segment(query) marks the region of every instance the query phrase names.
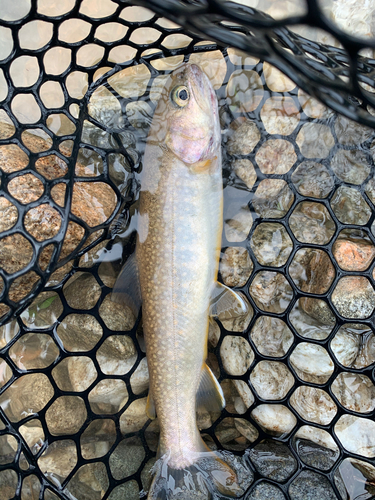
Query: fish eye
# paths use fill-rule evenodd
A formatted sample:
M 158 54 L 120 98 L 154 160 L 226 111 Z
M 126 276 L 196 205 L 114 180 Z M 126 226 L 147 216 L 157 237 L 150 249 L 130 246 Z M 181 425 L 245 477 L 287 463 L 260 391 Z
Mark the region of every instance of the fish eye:
M 184 107 L 188 104 L 190 96 L 189 91 L 187 87 L 183 85 L 174 88 L 171 93 L 171 98 L 174 103 L 179 107 Z

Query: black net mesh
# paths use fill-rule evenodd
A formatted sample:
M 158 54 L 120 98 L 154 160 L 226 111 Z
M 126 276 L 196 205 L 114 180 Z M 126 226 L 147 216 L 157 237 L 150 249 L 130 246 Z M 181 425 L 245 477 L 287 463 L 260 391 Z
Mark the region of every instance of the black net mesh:
M 244 456 L 253 481 L 244 498 L 305 499 L 369 499 L 375 497 L 374 385 L 375 341 L 372 318 L 375 302 L 373 283 L 375 185 L 373 179 L 373 127 L 374 42 L 344 34 L 313 0 L 302 6 L 284 1 L 277 21 L 265 12 L 227 2 L 139 2 L 153 11 L 119 1 L 69 0 L 58 2 L 15 2 L 5 2 L 0 13 L 0 260 L 2 325 L 0 332 L 0 500 L 135 499 L 148 488 L 158 442 L 158 425 L 145 417 L 148 376 L 140 318 L 111 300 L 110 293 L 124 260 L 132 252 L 142 156 L 153 112 L 168 74 L 185 60 L 199 64 L 211 79 L 218 97 L 223 135 L 224 217 L 223 252 L 220 267 L 221 281 L 246 295 L 252 312 L 240 321 L 221 321 L 209 331 L 209 363 L 222 385 L 228 403 L 223 413 L 198 413 L 198 424 L 208 445 Z M 279 13 L 272 2 L 265 3 L 272 15 Z

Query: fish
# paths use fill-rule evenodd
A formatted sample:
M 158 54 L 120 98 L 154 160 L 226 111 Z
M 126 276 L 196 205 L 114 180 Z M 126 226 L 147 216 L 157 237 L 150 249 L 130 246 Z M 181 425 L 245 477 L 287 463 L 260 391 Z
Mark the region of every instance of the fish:
M 157 416 L 160 427 L 160 437 L 155 475 L 148 494 L 148 500 L 168 499 L 179 492 L 190 491 L 190 495 L 212 491 L 234 497 L 243 494 L 235 471 L 218 453 L 210 451 L 200 436 L 196 419 L 196 410 L 202 407 L 221 412 L 225 405 L 224 395 L 216 378 L 206 363 L 209 322 L 217 318 L 243 316 L 249 309 L 243 297 L 217 281 L 223 221 L 223 188 L 221 158 L 221 132 L 216 94 L 207 76 L 197 65 L 185 63 L 170 74 L 158 101 L 147 138 L 142 170 L 136 246 L 135 253 L 126 261 L 113 290 L 114 297 L 128 297 L 128 304 L 137 310 L 142 306 L 142 318 L 150 380 L 147 408 L 147 415 L 153 419 Z

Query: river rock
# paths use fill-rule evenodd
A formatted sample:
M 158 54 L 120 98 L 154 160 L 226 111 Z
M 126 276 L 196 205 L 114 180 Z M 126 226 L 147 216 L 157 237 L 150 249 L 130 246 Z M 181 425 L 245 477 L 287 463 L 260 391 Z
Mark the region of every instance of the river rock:
M 240 247 L 228 247 L 223 254 L 220 264 L 220 272 L 225 284 L 230 287 L 238 286 L 240 287 L 245 285 L 253 269 L 253 264 L 247 251 L 246 248 Z
M 364 152 L 356 149 L 354 150 L 349 150 L 339 149 L 331 161 L 331 166 L 337 177 L 343 181 L 350 184 L 361 185 L 366 179 L 371 171 Z
M 302 297 L 299 301 L 300 306 L 303 311 L 310 316 L 325 325 L 331 326 L 333 327 L 336 321 L 335 317 L 329 306 L 324 300 L 307 297 Z
M 255 229 L 251 237 L 250 244 L 256 258 L 261 265 L 277 267 L 281 266 L 285 264 L 293 248 L 293 243 L 285 229 L 281 224 L 275 223 L 261 223 Z
M 347 451 L 370 458 L 375 457 L 375 422 L 368 418 L 363 418 L 350 415 L 343 415 L 338 421 L 335 426 L 335 432 L 342 445 Z
M 294 378 L 287 367 L 287 366 L 280 362 L 268 361 L 260 361 L 253 369 L 250 378 L 251 383 L 258 394 L 262 399 L 271 400 L 276 400 L 283 399 L 294 385 Z
M 297 462 L 292 453 L 287 446 L 272 440 L 264 440 L 251 449 L 248 454 L 249 458 L 259 474 L 267 478 L 280 482 L 286 481 L 297 470 Z
M 318 498 L 321 500 L 338 500 L 327 478 L 313 471 L 305 470 L 300 473 L 297 478 L 293 480 L 289 487 L 289 493 L 291 500 L 314 500 Z
M 255 171 L 254 167 L 250 160 L 246 159 L 238 159 L 233 162 L 232 167 L 235 173 L 245 184 L 250 191 L 257 180 L 257 175 Z
M 297 160 L 297 156 L 293 146 L 290 142 L 283 139 L 271 139 L 262 144 L 256 154 L 256 160 L 262 173 L 267 174 L 286 174 Z
M 285 355 L 293 343 L 293 334 L 287 325 L 281 319 L 263 315 L 263 316 L 258 317 L 251 331 L 251 338 L 255 344 L 256 347 L 261 354 L 274 357 L 281 357 Z
M 292 174 L 291 180 L 301 195 L 316 198 L 325 198 L 332 190 L 334 186 L 334 181 L 325 166 L 320 163 L 309 161 L 303 161 Z
M 340 493 L 343 498 L 353 498 L 350 493 L 354 491 L 357 499 L 367 500 L 375 496 L 375 467 L 367 462 L 366 462 L 352 458 L 347 458 L 342 461 L 334 476 L 335 481 Z
M 307 382 L 322 384 L 326 383 L 334 371 L 334 364 L 327 352 L 321 345 L 304 342 L 300 342 L 296 347 L 290 356 L 290 362 L 299 377 Z
M 327 292 L 335 277 L 335 270 L 331 261 L 327 253 L 322 250 L 307 248 L 303 248 L 297 251 L 289 268 L 290 275 L 295 283 L 301 291 L 309 293 L 320 294 Z
M 268 178 L 261 181 L 254 195 L 252 202 L 255 211 L 261 218 L 282 218 L 288 211 L 294 200 L 294 195 L 285 181 L 281 179 L 270 179 Z
M 73 189 L 72 212 L 92 228 L 107 221 L 113 212 L 117 202 L 115 193 L 110 186 L 102 182 L 92 183 L 76 182 Z M 26 228 L 39 242 L 56 235 L 61 225 L 61 217 L 55 209 L 44 202 L 28 212 L 25 219 Z M 24 169 L 28 163 L 28 156 L 17 146 L 12 144 L 0 146 L 0 169 L 7 173 Z M 33 192 L 38 199 L 42 191 L 37 189 L 41 182 L 33 175 L 27 174 L 13 179 L 11 187 L 13 196 L 22 200 L 22 203 L 30 203 Z M 47 181 L 65 175 L 68 167 L 65 161 L 55 155 L 51 155 L 40 158 L 36 163 L 36 169 Z M 16 241 L 10 240 L 10 245 L 0 244 L 0 263 L 12 261 L 17 262 L 19 266 L 24 267 L 30 260 L 28 245 L 19 245 Z M 82 239 L 84 231 L 82 227 L 71 221 L 66 234 L 60 258 L 64 258 L 73 252 Z M 15 221 L 16 214 L 13 208 L 4 200 L 0 205 L 0 231 L 13 226 Z M 53 187 L 53 196 L 57 204 L 63 205 L 63 201 L 65 194 L 65 184 L 60 183 Z M 23 136 L 30 145 L 44 140 L 39 137 L 24 131 Z M 40 256 L 40 265 L 46 269 L 51 257 L 51 252 L 42 252 Z M 80 164 L 76 164 L 76 174 L 80 176 L 91 175 L 91 170 Z M 15 295 L 13 300 L 18 301 L 22 292 L 22 287 Z M 27 286 L 28 282 L 22 285 Z
M 297 300 L 289 315 L 290 320 L 293 325 L 299 334 L 303 337 L 318 340 L 323 340 L 327 338 L 331 332 L 334 326 L 333 320 L 334 316 L 328 316 L 329 324 L 324 324 L 318 319 L 306 313 L 302 307 L 301 300 Z M 311 301 L 324 302 L 319 299 L 310 299 Z M 322 309 L 318 304 L 317 310 Z M 326 312 L 324 308 L 322 312 Z
M 56 399 L 48 409 L 45 417 L 47 426 L 51 434 L 56 436 L 61 435 L 69 435 L 77 433 L 85 422 L 87 415 L 85 404 L 82 398 L 77 396 L 61 396 L 57 399 Z
M 356 359 L 352 367 L 358 369 L 364 368 L 374 363 L 375 363 L 375 337 L 371 330 L 361 336 L 361 345 Z
M 369 267 L 375 255 L 375 247 L 372 243 L 367 234 L 362 231 L 352 230 L 343 230 L 333 245 L 333 253 L 335 258 L 341 269 L 348 271 L 364 271 Z
M 374 410 L 375 406 L 375 387 L 371 380 L 365 375 L 355 373 L 341 372 L 331 385 L 332 391 L 342 405 L 349 410 L 356 412 L 365 413 Z
M 340 186 L 336 191 L 331 201 L 331 206 L 337 218 L 344 224 L 348 224 L 365 225 L 371 217 L 371 209 L 358 190 L 347 186 Z
M 237 336 L 226 335 L 222 343 L 220 349 L 220 354 L 225 371 L 230 375 L 236 376 L 240 376 L 246 373 L 254 359 L 254 354 L 248 342 L 245 338 Z
M 20 376 L 10 387 L 6 389 L 0 397 L 0 405 L 9 419 L 14 422 L 17 422 L 29 415 L 41 411 L 54 395 L 54 390 L 47 376 L 41 373 L 34 373 Z
M 289 219 L 290 228 L 298 240 L 303 243 L 312 243 L 320 245 L 325 245 L 330 241 L 335 231 L 335 225 L 327 209 L 322 204 L 308 201 L 305 201 L 298 204 Z
M 134 400 L 121 416 L 120 419 L 120 429 L 123 434 L 127 434 L 133 432 L 139 431 L 144 425 L 148 419 L 146 412 L 147 398 L 143 398 Z
M 227 150 L 229 154 L 234 155 L 246 155 L 252 152 L 252 151 L 261 138 L 260 133 L 255 122 L 250 120 L 246 120 L 236 128 L 229 139 L 227 143 Z
M 361 344 L 361 340 L 359 335 L 352 332 L 346 329 L 344 324 L 338 331 L 334 337 L 331 342 L 331 348 L 336 358 L 343 366 L 350 367 L 355 361 L 359 353 Z
M 362 276 L 345 276 L 338 281 L 335 289 L 332 294 L 332 302 L 342 316 L 349 318 L 367 318 L 373 313 L 375 306 L 375 293 L 368 279 Z
M 250 493 L 247 500 L 285 500 L 285 497 L 281 490 L 275 486 L 267 482 L 262 481 L 258 483 Z
M 290 399 L 291 404 L 300 415 L 301 417 L 310 422 L 313 422 L 322 425 L 328 425 L 332 420 L 336 414 L 337 410 L 337 406 L 326 392 L 320 389 L 306 386 L 300 386 L 295 390 Z
M 49 445 L 38 460 L 38 464 L 43 474 L 49 478 L 52 482 L 56 481 L 61 484 L 62 481 L 71 473 L 77 462 L 77 450 L 74 441 L 66 439 L 68 440 L 62 440 L 56 441 Z
M 275 404 L 261 404 L 254 409 L 251 414 L 252 418 L 267 432 L 272 435 L 279 436 L 284 436 L 290 433 L 297 423 L 297 419 L 289 409 L 283 405 Z
M 251 295 L 258 307 L 264 311 L 278 313 L 284 312 L 293 297 L 293 292 L 289 283 L 281 273 L 270 271 L 260 271 L 255 277 L 252 282 L 249 289 Z

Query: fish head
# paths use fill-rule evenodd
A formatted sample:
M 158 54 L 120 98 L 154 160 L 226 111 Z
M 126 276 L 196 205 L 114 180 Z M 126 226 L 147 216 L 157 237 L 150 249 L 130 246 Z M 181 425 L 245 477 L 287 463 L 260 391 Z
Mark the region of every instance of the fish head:
M 208 78 L 202 70 L 195 64 L 185 64 L 171 74 L 165 86 L 154 115 L 158 122 L 158 141 L 163 144 L 176 156 L 187 165 L 209 165 L 220 153 L 221 135 L 216 94 Z

